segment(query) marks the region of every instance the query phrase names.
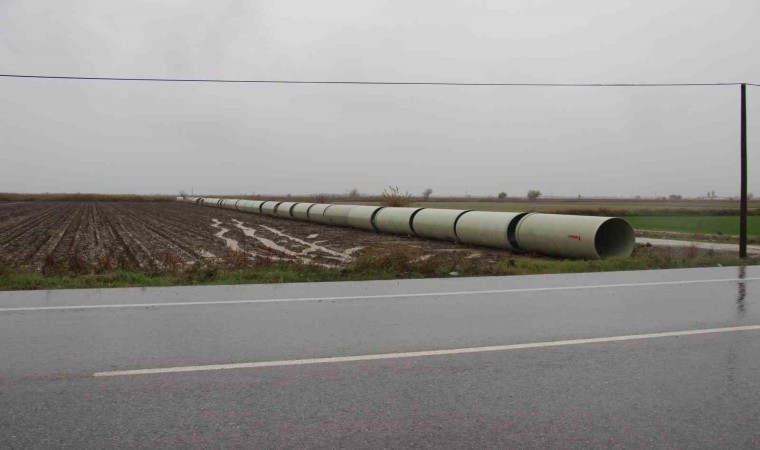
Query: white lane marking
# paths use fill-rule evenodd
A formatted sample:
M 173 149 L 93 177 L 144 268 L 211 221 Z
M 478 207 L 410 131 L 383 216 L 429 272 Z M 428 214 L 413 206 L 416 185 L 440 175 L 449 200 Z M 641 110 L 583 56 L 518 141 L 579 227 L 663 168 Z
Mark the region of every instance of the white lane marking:
M 94 373 L 93 377 L 104 377 L 192 372 L 289 366 L 383 360 L 434 356 L 453 355 L 554 347 L 639 340 L 733 332 L 752 331 L 760 330 L 760 325 L 666 332 L 632 335 L 568 340 L 493 346 L 438 350 L 337 357 L 241 363 L 147 369 L 112 371 Z
M 570 286 L 508 289 L 494 290 L 466 291 L 390 294 L 346 296 L 287 298 L 277 298 L 242 300 L 233 300 L 190 302 L 141 303 L 123 304 L 76 305 L 64 306 L 20 307 L 0 308 L 0 312 L 21 312 L 101 309 L 136 308 L 194 306 L 229 305 L 268 303 L 313 302 L 330 301 L 415 298 L 446 296 L 488 295 L 513 293 L 542 292 L 569 290 L 601 289 L 618 288 L 660 286 L 732 282 L 759 281 L 760 277 L 752 278 L 712 279 L 706 280 L 672 281 L 638 283 Z

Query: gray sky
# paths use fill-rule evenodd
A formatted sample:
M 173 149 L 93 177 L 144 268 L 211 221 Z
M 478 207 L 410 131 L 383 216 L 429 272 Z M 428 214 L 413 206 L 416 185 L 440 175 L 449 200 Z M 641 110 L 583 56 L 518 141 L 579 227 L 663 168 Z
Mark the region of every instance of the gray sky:
M 713 189 L 720 195 L 737 195 L 739 87 L 637 88 L 558 88 L 183 84 L 0 79 L 0 191 L 177 193 L 181 189 L 223 194 L 343 192 L 351 188 L 376 194 L 389 184 L 417 193 L 430 186 L 439 195 L 507 193 L 520 196 L 532 187 L 553 195 L 702 195 Z M 230 1 L 0 0 L 0 73 L 96 76 L 389 81 L 522 82 L 760 82 L 760 3 L 756 0 L 692 0 L 328 1 Z M 750 187 L 760 191 L 760 88 L 749 88 Z

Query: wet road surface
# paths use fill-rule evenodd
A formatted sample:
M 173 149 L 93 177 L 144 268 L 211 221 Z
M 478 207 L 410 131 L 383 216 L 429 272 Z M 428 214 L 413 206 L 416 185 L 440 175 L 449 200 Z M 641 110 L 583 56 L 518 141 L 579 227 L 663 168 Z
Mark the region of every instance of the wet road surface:
M 706 242 L 690 241 L 671 239 L 663 239 L 643 237 L 636 237 L 636 243 L 641 244 L 649 244 L 658 247 L 692 247 L 700 249 L 708 250 L 732 252 L 739 253 L 739 245 L 730 243 L 720 243 Z M 760 246 L 754 245 L 747 245 L 747 253 L 750 255 L 756 255 L 760 254 Z
M 246 286 L 16 292 L 0 292 L 0 448 L 212 447 L 253 448 L 313 447 L 320 448 L 412 447 L 429 448 L 673 448 L 757 448 L 760 444 L 760 331 L 760 267 L 749 267 L 543 276 Z

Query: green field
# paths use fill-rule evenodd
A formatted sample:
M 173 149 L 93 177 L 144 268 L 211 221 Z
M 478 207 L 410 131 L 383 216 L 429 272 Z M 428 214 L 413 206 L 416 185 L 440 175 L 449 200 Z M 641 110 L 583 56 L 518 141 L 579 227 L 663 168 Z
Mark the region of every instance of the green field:
M 416 206 L 431 208 L 460 209 L 468 209 L 488 211 L 535 212 L 549 212 L 553 213 L 572 212 L 590 212 L 598 211 L 602 212 L 610 210 L 627 215 L 642 214 L 648 215 L 654 212 L 659 212 L 664 215 L 672 211 L 678 214 L 682 211 L 687 212 L 702 211 L 706 214 L 719 214 L 726 210 L 738 210 L 738 201 L 701 201 L 697 200 L 683 201 L 589 200 L 562 200 L 542 199 L 537 201 L 514 200 L 500 201 L 430 201 L 415 202 Z M 756 202 L 751 202 L 750 209 L 760 208 L 760 204 Z
M 735 216 L 629 216 L 625 218 L 634 228 L 644 230 L 669 231 L 691 233 L 706 233 L 710 234 L 739 235 L 739 218 Z M 748 216 L 748 235 L 760 235 L 760 216 Z
M 685 215 L 698 216 L 737 216 L 739 205 L 737 201 L 719 200 L 712 201 L 702 200 L 667 201 L 612 199 L 583 199 L 577 200 L 541 199 L 537 201 L 531 201 L 512 199 L 501 201 L 484 199 L 467 201 L 444 201 L 440 200 L 430 201 L 413 201 L 412 206 L 431 208 L 457 209 L 489 211 L 530 212 L 613 216 L 681 216 Z M 348 199 L 334 203 L 374 205 L 379 206 L 382 202 L 376 201 L 353 199 Z M 749 205 L 749 215 L 760 215 L 760 202 L 752 201 Z
M 728 236 L 739 236 L 739 222 L 736 201 L 682 201 L 678 202 L 662 201 L 598 200 L 566 200 L 562 201 L 550 200 L 541 200 L 536 202 L 516 201 L 460 201 L 456 202 L 440 201 L 415 202 L 414 206 L 430 208 L 463 209 L 486 211 L 535 212 L 620 216 L 629 222 L 635 229 L 651 231 L 666 231 L 688 233 L 722 234 Z M 752 236 L 760 236 L 760 215 L 751 215 L 748 218 L 748 234 Z M 752 206 L 756 214 L 759 205 L 755 202 Z M 379 202 L 363 202 L 361 203 L 379 205 Z

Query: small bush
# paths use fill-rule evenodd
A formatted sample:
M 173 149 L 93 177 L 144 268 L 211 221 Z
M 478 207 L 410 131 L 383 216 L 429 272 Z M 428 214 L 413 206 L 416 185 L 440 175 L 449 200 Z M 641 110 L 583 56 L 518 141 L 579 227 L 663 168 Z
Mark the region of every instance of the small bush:
M 413 203 L 413 199 L 411 194 L 407 192 L 402 193 L 398 187 L 390 186 L 382 192 L 381 197 L 381 205 L 391 207 L 404 207 L 409 206 Z
M 71 273 L 78 274 L 89 272 L 89 267 L 86 258 L 82 253 L 73 250 L 68 252 L 67 259 L 67 265 L 68 269 Z

